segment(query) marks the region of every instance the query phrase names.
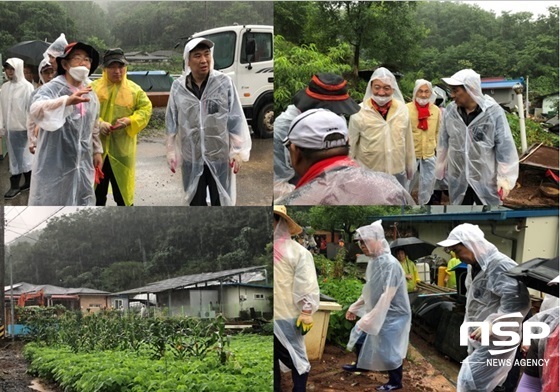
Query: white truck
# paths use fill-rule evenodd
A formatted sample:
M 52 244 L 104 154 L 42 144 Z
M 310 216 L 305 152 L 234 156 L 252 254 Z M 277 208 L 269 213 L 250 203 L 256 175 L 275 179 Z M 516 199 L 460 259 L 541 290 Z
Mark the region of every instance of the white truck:
M 273 104 L 274 61 L 273 56 L 273 26 L 261 25 L 235 25 L 211 29 L 193 34 L 191 38 L 204 37 L 214 42 L 213 56 L 214 60 L 214 68 L 230 76 L 234 82 L 242 104 L 245 115 L 254 132 L 262 138 L 270 138 L 273 134 L 274 111 Z

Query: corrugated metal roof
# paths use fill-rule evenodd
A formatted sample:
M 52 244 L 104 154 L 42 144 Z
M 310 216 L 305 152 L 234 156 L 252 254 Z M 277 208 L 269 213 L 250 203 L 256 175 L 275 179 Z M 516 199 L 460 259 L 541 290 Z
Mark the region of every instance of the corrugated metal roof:
M 19 295 L 23 293 L 33 293 L 43 290 L 45 296 L 56 295 L 106 295 L 110 294 L 110 292 L 98 290 L 87 288 L 67 288 L 51 285 L 38 285 L 30 284 L 25 282 L 21 282 L 14 285 L 14 295 Z M 7 295 L 11 294 L 11 290 L 10 286 L 5 286 L 4 290 Z
M 181 276 L 151 283 L 145 286 L 116 293 L 116 295 L 122 295 L 142 293 L 157 293 L 170 290 L 183 288 L 188 286 L 215 281 L 227 281 L 227 278 L 244 273 L 261 269 L 265 270 L 265 266 L 256 266 L 254 267 L 250 267 L 223 271 Z

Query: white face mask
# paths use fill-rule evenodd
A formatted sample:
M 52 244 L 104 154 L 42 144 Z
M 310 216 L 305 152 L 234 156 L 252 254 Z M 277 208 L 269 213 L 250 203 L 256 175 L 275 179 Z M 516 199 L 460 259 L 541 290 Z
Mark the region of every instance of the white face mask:
M 372 98 L 379 106 L 384 106 L 388 103 L 393 99 L 393 95 L 385 96 L 379 96 L 373 95 Z
M 83 66 L 79 66 L 75 67 L 71 67 L 68 71 L 68 72 L 72 78 L 80 82 L 82 82 L 86 80 L 88 76 L 90 71 L 87 67 Z
M 429 101 L 429 97 L 428 99 L 424 99 L 422 98 L 416 97 L 416 101 L 420 106 L 424 106 L 428 104 L 430 100 Z

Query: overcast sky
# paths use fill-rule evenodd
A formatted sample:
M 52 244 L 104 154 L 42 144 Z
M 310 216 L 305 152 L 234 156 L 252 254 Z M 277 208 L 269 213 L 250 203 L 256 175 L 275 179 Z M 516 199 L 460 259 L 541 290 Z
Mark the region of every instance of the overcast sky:
M 80 207 L 8 207 L 4 207 L 6 223 L 4 243 L 7 244 L 31 230 L 32 231 L 43 229 L 47 224 L 48 219 L 67 214 L 76 212 Z M 87 207 L 81 207 L 82 208 L 89 208 Z
M 535 16 L 542 14 L 548 14 L 547 8 L 554 5 L 558 6 L 559 2 L 557 1 L 461 1 L 467 3 L 476 3 L 480 8 L 491 11 L 494 11 L 497 16 L 501 15 L 502 11 L 511 11 L 512 13 L 521 12 L 531 12 Z

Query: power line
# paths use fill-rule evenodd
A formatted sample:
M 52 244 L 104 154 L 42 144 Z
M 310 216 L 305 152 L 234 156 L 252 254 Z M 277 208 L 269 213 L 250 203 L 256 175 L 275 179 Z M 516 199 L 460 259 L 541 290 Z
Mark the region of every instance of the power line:
M 62 210 L 65 207 L 59 207 L 55 212 L 51 214 L 45 219 L 34 226 L 18 237 L 6 243 L 6 245 L 7 245 L 13 242 L 19 238 L 26 235 L 47 221 Z M 8 230 L 8 227 L 6 227 L 6 230 Z

